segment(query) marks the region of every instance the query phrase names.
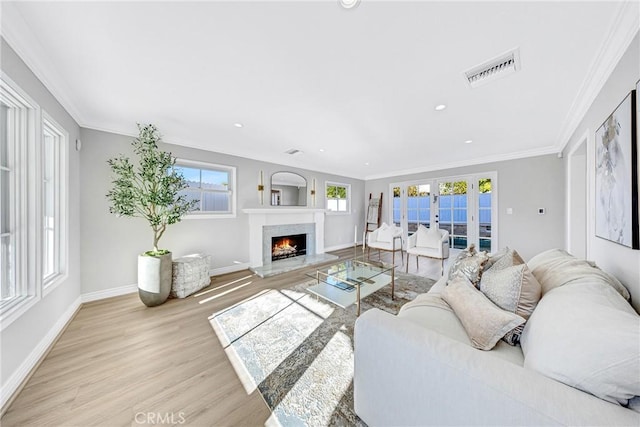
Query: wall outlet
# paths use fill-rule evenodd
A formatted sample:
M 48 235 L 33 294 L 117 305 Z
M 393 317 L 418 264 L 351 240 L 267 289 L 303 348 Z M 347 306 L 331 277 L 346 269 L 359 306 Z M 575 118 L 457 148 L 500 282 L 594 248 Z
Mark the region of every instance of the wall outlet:
M 506 210 L 506 214 L 508 215 L 512 215 L 513 213 L 513 208 L 507 208 Z

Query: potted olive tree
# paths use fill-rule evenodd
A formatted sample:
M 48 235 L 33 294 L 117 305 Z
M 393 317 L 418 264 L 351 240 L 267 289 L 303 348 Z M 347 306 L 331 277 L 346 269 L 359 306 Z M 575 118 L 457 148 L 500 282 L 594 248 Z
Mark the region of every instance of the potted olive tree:
M 181 173 L 174 169 L 176 159 L 168 152 L 161 151 L 157 146 L 161 138 L 156 126 L 150 124 L 144 125 L 138 124 L 139 134 L 132 143 L 134 153 L 138 156 L 138 164 L 134 165 L 129 158 L 123 155 L 107 160 L 113 174 L 112 188 L 106 195 L 110 203 L 109 211 L 117 216 L 138 217 L 146 219 L 153 232 L 153 249 L 138 256 L 138 286 L 140 298 L 144 304 L 150 307 L 163 304 L 170 294 L 172 275 L 172 253 L 165 249 L 159 249 L 159 241 L 169 225 L 179 222 L 184 214 L 194 209 L 199 200 L 189 200 L 178 192 L 187 187 L 187 183 Z

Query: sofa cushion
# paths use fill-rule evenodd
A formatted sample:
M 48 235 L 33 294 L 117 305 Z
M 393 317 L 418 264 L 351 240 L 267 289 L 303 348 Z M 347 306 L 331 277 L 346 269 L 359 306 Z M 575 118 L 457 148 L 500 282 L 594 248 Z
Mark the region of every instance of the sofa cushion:
M 552 249 L 543 252 L 535 256 L 527 263 L 532 272 L 542 286 L 542 295 L 543 295 L 555 288 L 577 281 L 582 283 L 587 282 L 597 282 L 606 284 L 612 287 L 627 300 L 631 299 L 627 289 L 616 278 L 600 269 L 592 262 L 585 260 L 579 259 L 561 249 Z
M 517 314 L 526 320 L 531 315 L 541 296 L 541 286 L 526 264 L 508 265 L 518 261 L 517 252 L 513 251 L 517 257 L 509 255 L 496 262 L 491 269 L 483 273 L 480 282 L 479 288 L 488 298 L 500 308 Z M 512 346 L 518 344 L 524 325 L 520 325 L 513 330 L 508 332 L 503 339 Z
M 628 400 L 640 394 L 640 317 L 614 288 L 603 283 L 588 282 L 584 283 L 575 282 L 552 290 L 543 296 L 524 329 L 521 339 L 521 344 L 525 357 L 524 366 L 537 371 L 549 377 L 608 401 L 626 405 Z
M 428 294 L 421 294 L 412 301 L 402 306 L 398 316 L 411 321 L 450 338 L 468 345 L 472 345 L 466 333 L 464 328 L 450 306 L 438 295 Z
M 482 274 L 484 265 L 488 259 L 488 255 L 484 252 L 479 253 L 475 250 L 475 246 L 471 245 L 468 249 L 462 251 L 454 261 L 451 266 L 449 272 L 449 280 L 452 280 L 456 275 L 461 274 L 465 276 L 474 286 L 477 286 Z
M 397 317 L 400 317 L 452 339 L 465 344 L 471 346 L 471 342 L 465 330 L 460 321 L 449 305 L 441 298 L 438 290 L 433 294 L 430 289 L 429 293 L 418 295 L 414 300 L 403 305 Z M 524 362 L 524 357 L 520 346 L 511 346 L 503 341 L 499 341 L 493 349 L 486 353 L 519 366 L 523 366 Z M 431 289 L 435 288 L 440 282 L 443 290 L 446 285 L 446 277 L 436 283 Z
M 525 319 L 513 313 L 503 310 L 490 301 L 484 294 L 474 287 L 468 279 L 462 275 L 456 275 L 448 284 L 440 296 L 449 304 L 462 324 L 470 340 L 473 347 L 483 350 L 491 350 L 496 344 L 507 332 L 524 323 Z
M 448 281 L 448 277 L 444 276 L 437 280 L 435 284 L 429 289 L 428 294 L 441 294 L 441 293 L 444 289 L 445 288 Z

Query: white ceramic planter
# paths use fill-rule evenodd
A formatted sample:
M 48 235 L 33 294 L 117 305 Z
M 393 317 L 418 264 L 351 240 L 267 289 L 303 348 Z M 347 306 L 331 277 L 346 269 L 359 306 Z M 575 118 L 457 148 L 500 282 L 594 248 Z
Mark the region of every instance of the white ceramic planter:
M 138 283 L 139 297 L 144 304 L 149 307 L 157 306 L 163 304 L 167 299 L 171 291 L 172 279 L 172 253 L 157 256 L 139 255 L 138 260 Z

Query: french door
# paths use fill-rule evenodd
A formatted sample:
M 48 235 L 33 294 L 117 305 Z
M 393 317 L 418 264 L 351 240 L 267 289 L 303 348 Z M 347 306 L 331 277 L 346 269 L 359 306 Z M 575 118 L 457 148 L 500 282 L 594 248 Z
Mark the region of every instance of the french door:
M 490 252 L 497 250 L 497 212 L 496 173 L 425 180 L 391 185 L 390 210 L 392 214 L 391 222 L 403 228 L 404 240 L 415 232 L 420 224 L 426 227 L 436 226 L 449 232 L 450 248 L 463 249 L 474 243 L 478 249 Z

